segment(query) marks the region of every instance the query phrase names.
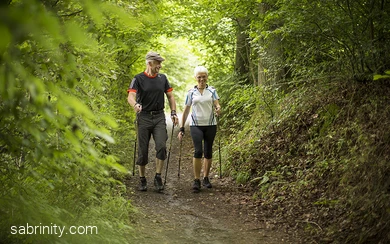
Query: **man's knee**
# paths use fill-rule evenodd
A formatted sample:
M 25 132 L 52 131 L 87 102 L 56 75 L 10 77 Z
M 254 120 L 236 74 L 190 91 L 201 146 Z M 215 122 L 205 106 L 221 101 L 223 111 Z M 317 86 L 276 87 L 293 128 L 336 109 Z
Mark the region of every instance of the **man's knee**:
M 141 159 L 137 160 L 136 164 L 140 166 L 145 166 L 149 163 L 148 162 L 147 160 L 146 160 Z
M 166 147 L 164 147 L 160 148 L 159 150 L 157 150 L 156 154 L 156 158 L 161 160 L 165 160 L 167 156 L 167 152 Z

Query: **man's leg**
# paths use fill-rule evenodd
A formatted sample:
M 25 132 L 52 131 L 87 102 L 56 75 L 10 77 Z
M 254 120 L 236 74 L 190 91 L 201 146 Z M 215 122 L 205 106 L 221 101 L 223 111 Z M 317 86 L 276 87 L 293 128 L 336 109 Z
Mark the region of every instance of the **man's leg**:
M 156 160 L 160 160 L 161 161 L 156 161 L 156 172 L 161 173 L 163 167 L 164 161 L 167 157 L 167 153 L 166 142 L 168 138 L 168 134 L 167 133 L 165 116 L 166 115 L 162 114 L 160 115 L 156 115 L 159 117 L 154 118 L 156 124 L 155 125 L 153 129 L 153 138 L 155 142 L 156 158 Z
M 166 122 L 164 113 L 160 115 L 157 115 L 154 119 L 156 124 L 153 130 L 153 137 L 155 142 L 156 158 L 156 175 L 154 180 L 154 184 L 156 188 L 157 191 L 161 191 L 165 188 L 162 182 L 161 172 L 162 173 L 164 165 L 164 161 L 167 157 L 166 142 L 168 138 L 166 127 Z
M 149 144 L 151 137 L 151 131 L 152 125 L 153 127 L 152 121 L 148 114 L 139 114 L 138 117 L 138 129 L 137 133 L 138 139 L 138 155 L 137 164 L 141 166 L 145 166 L 148 162 Z
M 156 158 L 156 174 L 160 174 L 161 175 L 164 165 L 164 160 L 159 160 L 161 159 Z
M 137 163 L 139 166 L 139 171 L 140 181 L 139 190 L 142 191 L 146 191 L 147 189 L 147 181 L 145 177 L 145 170 L 146 172 L 145 166 L 148 162 L 148 152 L 149 142 L 151 137 L 151 133 L 149 129 L 151 125 L 151 121 L 146 116 L 148 115 L 139 115 L 138 120 L 138 158 Z
M 143 165 L 139 165 L 139 171 L 140 181 L 139 190 L 142 191 L 147 191 L 147 181 L 145 177 L 145 166 Z
M 143 165 L 139 165 L 139 176 L 141 177 L 145 177 L 145 168 L 147 168 Z
M 161 172 L 162 172 L 164 164 L 164 160 L 159 160 L 161 159 L 156 158 L 156 174 L 155 176 L 154 183 L 156 190 L 160 192 L 160 191 L 164 190 L 164 186 L 162 182 Z

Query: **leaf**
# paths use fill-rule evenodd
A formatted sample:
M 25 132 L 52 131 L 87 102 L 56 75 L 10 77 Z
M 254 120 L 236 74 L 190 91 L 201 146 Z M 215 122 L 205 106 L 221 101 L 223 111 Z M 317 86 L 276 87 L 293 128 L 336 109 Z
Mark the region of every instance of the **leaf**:
M 262 185 L 268 182 L 269 181 L 269 177 L 265 175 L 264 174 L 262 181 L 258 184 L 261 185 Z
M 115 142 L 113 138 L 108 134 L 101 131 L 96 130 L 91 132 L 95 133 L 98 136 L 102 138 L 108 142 L 110 143 L 114 143 Z
M 118 128 L 118 125 L 114 118 L 111 116 L 105 115 L 101 117 L 102 120 L 107 123 L 107 125 L 113 128 Z
M 91 110 L 87 107 L 85 103 L 82 102 L 77 98 L 76 97 L 63 94 L 62 95 L 62 101 L 66 104 L 73 110 L 76 115 L 84 115 L 88 118 L 93 118 L 95 117 Z
M 122 26 L 122 27 L 131 29 L 136 30 L 139 28 L 142 22 L 135 18 L 136 17 L 131 16 L 131 13 L 126 12 L 123 8 L 119 7 L 108 2 L 104 2 L 103 4 L 102 2 L 102 7 L 105 11 L 109 11 L 110 14 L 115 16 L 119 18 L 119 22 Z
M 84 9 L 89 15 L 97 25 L 98 27 L 102 27 L 104 23 L 103 19 L 104 19 L 103 13 L 101 11 L 99 2 L 94 0 L 84 0 Z
M 379 74 L 373 76 L 375 77 L 372 79 L 376 80 L 390 78 L 390 75 L 377 75 Z M 390 71 L 388 71 L 385 73 L 389 72 L 390 72 Z
M 78 23 L 74 21 L 71 21 L 66 23 L 65 28 L 66 34 L 72 43 L 76 46 L 86 48 L 84 47 L 88 47 L 95 50 L 97 49 L 98 45 L 95 40 L 94 40 L 88 36 L 87 37 L 86 31 L 84 31 Z

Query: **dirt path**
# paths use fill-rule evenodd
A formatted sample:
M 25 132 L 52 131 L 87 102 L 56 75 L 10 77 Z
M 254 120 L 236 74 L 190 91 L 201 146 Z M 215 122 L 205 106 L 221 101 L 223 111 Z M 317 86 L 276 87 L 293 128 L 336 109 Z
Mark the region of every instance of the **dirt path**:
M 165 189 L 162 193 L 158 193 L 154 190 L 153 181 L 155 170 L 154 153 L 151 153 L 149 163 L 146 169 L 146 177 L 148 181 L 148 191 L 142 192 L 137 190 L 139 179 L 137 175 L 126 180 L 126 184 L 129 192 L 129 198 L 138 211 L 134 220 L 136 233 L 139 233 L 136 243 L 154 244 L 171 243 L 255 243 L 263 244 L 298 243 L 292 236 L 277 230 L 257 209 L 256 205 L 251 199 L 251 194 L 236 186 L 230 178 L 219 179 L 218 153 L 214 153 L 215 161 L 210 174 L 213 188 L 209 189 L 203 188 L 200 193 L 193 193 L 191 189 L 193 179 L 192 166 L 192 142 L 188 133 L 183 141 L 180 174 L 178 178 L 179 142 L 176 137 L 179 129 L 175 128 Z M 168 133 L 170 136 L 172 126 L 168 124 Z M 164 167 L 163 182 L 165 178 L 165 169 Z M 150 148 L 154 149 L 153 141 Z M 169 138 L 166 146 L 169 148 Z

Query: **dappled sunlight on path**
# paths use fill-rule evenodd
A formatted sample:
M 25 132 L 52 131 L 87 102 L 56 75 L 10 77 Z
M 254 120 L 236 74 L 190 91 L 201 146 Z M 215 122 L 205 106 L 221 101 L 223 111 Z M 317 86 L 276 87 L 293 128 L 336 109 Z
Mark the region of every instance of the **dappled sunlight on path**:
M 164 193 L 158 193 L 154 191 L 153 180 L 155 169 L 153 140 L 151 140 L 151 152 L 149 156 L 149 163 L 146 169 L 146 177 L 148 181 L 148 192 L 136 191 L 139 180 L 138 176 L 127 178 L 126 183 L 129 198 L 139 211 L 133 216 L 137 235 L 136 242 L 148 244 L 159 243 L 260 243 L 268 244 L 297 243 L 291 235 L 278 231 L 267 219 L 256 211 L 257 206 L 250 201 L 251 195 L 243 189 L 236 186 L 230 178 L 219 179 L 217 167 L 212 167 L 210 176 L 213 188 L 209 189 L 203 188 L 200 193 L 193 193 L 191 189 L 193 177 L 192 168 L 192 142 L 187 133 L 183 141 L 180 174 L 178 178 L 179 147 L 180 143 L 177 138 L 179 128 L 175 127 L 169 164 Z M 173 123 L 167 114 L 167 129 L 170 137 Z M 170 138 L 166 144 L 169 149 Z M 163 179 L 166 177 L 164 168 Z

